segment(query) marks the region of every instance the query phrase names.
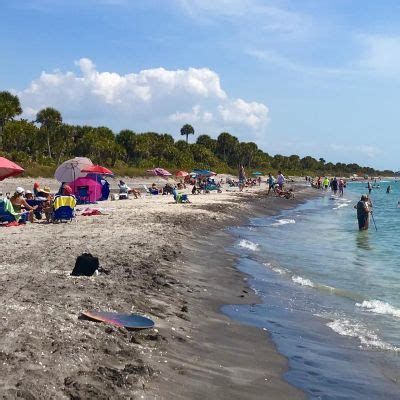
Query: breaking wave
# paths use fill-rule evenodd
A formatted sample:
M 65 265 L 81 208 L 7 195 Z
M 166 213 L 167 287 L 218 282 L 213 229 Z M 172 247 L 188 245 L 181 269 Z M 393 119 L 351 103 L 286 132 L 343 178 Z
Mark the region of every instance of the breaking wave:
M 239 242 L 238 246 L 252 251 L 258 251 L 259 249 L 259 245 L 248 240 L 244 239 L 243 239 Z
M 400 317 L 400 309 L 398 309 L 394 307 L 388 303 L 378 300 L 366 300 L 361 303 L 356 303 L 356 306 L 364 309 L 372 313 L 389 315 L 396 317 Z

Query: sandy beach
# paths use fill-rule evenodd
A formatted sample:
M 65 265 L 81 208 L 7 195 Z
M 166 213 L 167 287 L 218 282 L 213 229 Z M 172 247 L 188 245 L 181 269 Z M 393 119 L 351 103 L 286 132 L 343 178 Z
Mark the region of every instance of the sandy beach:
M 265 331 L 236 323 L 218 312 L 222 304 L 250 304 L 258 301 L 246 284 L 246 277 L 234 268 L 234 257 L 223 251 L 231 239 L 223 227 L 244 223 L 249 216 L 278 213 L 281 209 L 290 208 L 314 194 L 311 189 L 297 188 L 296 200 L 288 200 L 265 196 L 265 186 L 240 192 L 190 196 L 192 204 L 174 204 L 172 196 L 150 196 L 122 201 L 107 201 L 89 207 L 101 207 L 105 215 L 86 217 L 79 215 L 73 222 L 65 224 L 34 223 L 25 226 L 0 229 L 2 248 L 1 268 L 2 302 L 2 333 L 0 341 L 1 371 L 1 393 L 4 398 L 96 398 L 195 399 L 205 398 L 256 399 L 261 397 L 279 399 L 301 399 L 305 395 L 282 380 L 282 375 L 287 369 L 287 362 L 276 350 Z M 140 313 L 155 320 L 155 329 L 133 332 L 107 325 L 79 319 L 80 312 L 93 309 Z M 98 257 L 105 272 L 91 278 L 70 276 L 76 257 L 86 251 Z M 3 193 L 14 190 L 15 186 L 32 187 L 33 179 L 21 178 L 2 181 Z M 53 180 L 39 180 L 43 184 L 57 190 L 58 183 Z M 142 180 L 134 179 L 135 185 L 141 186 Z

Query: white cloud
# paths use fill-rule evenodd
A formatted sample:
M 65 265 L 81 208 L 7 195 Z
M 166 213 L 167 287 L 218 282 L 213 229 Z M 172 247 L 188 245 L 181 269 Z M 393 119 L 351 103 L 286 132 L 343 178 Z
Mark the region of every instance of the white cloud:
M 209 122 L 213 119 L 213 115 L 211 112 L 203 111 L 199 105 L 195 105 L 190 112 L 176 112 L 170 115 L 169 118 L 171 121 L 180 122 L 186 122 L 188 121 L 192 123 L 197 122 Z
M 229 122 L 234 122 L 245 123 L 249 126 L 255 129 L 261 128 L 267 122 L 268 112 L 268 108 L 264 104 L 255 102 L 246 102 L 240 98 L 225 105 L 220 105 L 218 109 L 224 121 Z
M 122 75 L 115 72 L 100 72 L 90 59 L 83 58 L 75 63 L 81 72 L 64 72 L 57 70 L 53 72 L 44 72 L 25 89 L 18 93 L 27 116 L 32 117 L 36 111 L 49 106 L 59 109 L 67 122 L 85 124 L 106 124 L 116 129 L 129 128 L 139 130 L 150 129 L 177 132 L 181 123 L 197 123 L 198 130 L 219 132 L 231 128 L 233 134 L 263 129 L 268 119 L 268 109 L 263 103 L 247 102 L 241 99 L 230 98 L 222 87 L 218 74 L 207 68 L 190 68 L 186 70 L 167 70 L 163 68 L 148 69 Z
M 249 0 L 176 0 L 186 13 L 194 19 L 200 22 L 224 21 L 239 27 L 248 32 L 255 28 L 258 37 L 266 36 L 272 33 L 285 36 L 288 35 L 292 38 L 296 37 L 298 39 L 309 34 L 312 29 L 312 22 L 310 17 L 304 14 L 273 5 L 271 1 Z
M 357 38 L 363 47 L 363 51 L 357 64 L 358 67 L 365 70 L 382 75 L 391 77 L 399 74 L 400 70 L 400 36 L 370 35 L 358 35 Z

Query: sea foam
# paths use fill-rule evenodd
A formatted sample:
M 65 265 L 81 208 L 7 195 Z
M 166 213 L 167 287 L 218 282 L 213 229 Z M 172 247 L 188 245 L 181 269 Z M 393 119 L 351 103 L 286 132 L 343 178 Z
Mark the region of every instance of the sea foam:
M 372 331 L 367 329 L 363 324 L 353 321 L 348 320 L 350 319 L 340 318 L 332 321 L 326 324 L 331 329 L 338 334 L 342 336 L 346 336 L 355 338 L 359 340 L 362 346 L 369 348 L 373 348 L 381 350 L 399 352 L 400 348 L 399 348 L 381 340 L 376 333 Z
M 314 287 L 315 286 L 313 282 L 311 280 L 304 278 L 300 276 L 292 276 L 292 280 L 293 282 L 301 285 L 302 286 Z
M 396 317 L 400 317 L 400 309 L 398 309 L 394 307 L 388 303 L 378 300 L 366 300 L 361 303 L 356 303 L 356 306 L 365 309 L 370 312 L 378 314 L 383 314 L 390 315 Z
M 280 219 L 270 225 L 273 226 L 280 226 L 288 224 L 295 224 L 296 221 L 293 219 Z
M 244 239 L 243 239 L 239 242 L 238 246 L 252 251 L 258 251 L 259 249 L 259 245 L 248 240 Z

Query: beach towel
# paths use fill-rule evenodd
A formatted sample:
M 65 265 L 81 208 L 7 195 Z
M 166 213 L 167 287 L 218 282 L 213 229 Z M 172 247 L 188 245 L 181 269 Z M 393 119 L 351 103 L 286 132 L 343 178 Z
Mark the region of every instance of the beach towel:
M 54 200 L 54 210 L 56 210 L 61 207 L 65 207 L 65 206 L 69 207 L 73 209 L 76 207 L 76 202 L 77 204 L 76 198 L 73 196 L 57 196 Z
M 4 209 L 4 212 L 7 213 L 11 214 L 15 219 L 18 222 L 20 218 L 21 217 L 19 213 L 15 212 L 12 204 L 10 200 L 6 198 L 5 198 L 1 200 L 0 201 L 2 203 L 2 207 L 0 207 L 0 208 Z

